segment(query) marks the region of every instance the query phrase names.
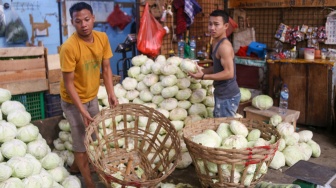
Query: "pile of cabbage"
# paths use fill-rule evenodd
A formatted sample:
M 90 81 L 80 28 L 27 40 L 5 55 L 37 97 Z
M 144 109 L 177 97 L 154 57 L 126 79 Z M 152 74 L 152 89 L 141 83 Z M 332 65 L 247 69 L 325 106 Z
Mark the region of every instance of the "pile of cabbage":
M 158 56 L 155 61 L 144 55 L 139 55 L 132 58 L 132 66 L 128 71 L 128 76 L 120 83 L 114 86 L 114 91 L 118 99 L 119 103 L 133 103 L 142 104 L 155 109 L 160 112 L 169 119 L 179 134 L 181 136 L 183 128 L 186 123 L 199 120 L 204 118 L 213 117 L 214 102 L 212 80 L 198 80 L 188 77 L 187 72 L 193 72 L 197 71 L 197 64 L 189 59 L 183 59 L 176 56 L 170 57 L 166 59 L 162 54 Z M 182 159 L 179 163 L 176 168 L 186 168 L 193 162 L 181 137 L 182 152 Z M 108 106 L 106 89 L 101 85 L 97 96 L 100 102 L 101 109 Z M 166 136 L 164 131 L 161 134 L 162 137 Z
M 281 136 L 281 139 L 279 139 L 279 145 L 278 150 L 275 155 L 270 165 L 271 168 L 275 169 L 279 169 L 285 166 L 292 166 L 300 160 L 308 160 L 312 157 L 316 158 L 320 156 L 321 150 L 319 144 L 315 142 L 312 138 L 313 138 L 313 132 L 309 130 L 302 130 L 298 132 L 295 132 L 294 127 L 291 123 L 286 122 L 282 122 L 282 117 L 279 115 L 273 115 L 270 119 L 270 124 L 276 127 Z
M 238 119 L 234 119 L 227 123 L 226 122 L 220 123 L 216 130 L 208 129 L 204 130 L 202 133 L 192 136 L 190 139 L 194 142 L 201 145 L 213 148 L 232 149 L 239 149 L 250 148 L 258 146 L 262 146 L 274 144 L 276 140 L 275 136 L 271 136 L 271 140 L 266 140 L 261 137 L 261 131 L 258 129 L 254 129 L 250 130 Z M 234 167 L 233 174 L 234 175 L 232 183 L 239 183 L 242 181 L 245 186 L 250 186 L 251 182 L 255 179 L 259 179 L 263 175 L 267 173 L 268 168 L 266 162 L 261 162 L 256 164 L 249 164 L 248 166 L 236 164 Z M 208 161 L 199 160 L 196 165 L 200 168 L 200 173 L 205 174 L 212 176 L 212 175 L 219 174 L 218 165 L 212 162 Z M 231 174 L 233 166 L 229 163 L 221 164 L 221 168 L 222 174 L 226 179 L 231 179 Z M 245 179 L 242 179 L 244 171 L 246 171 Z M 214 183 L 218 181 L 218 179 L 213 179 Z M 257 173 L 257 168 L 259 170 Z
M 39 132 L 39 128 L 31 123 L 31 114 L 27 112 L 24 105 L 20 102 L 11 100 L 12 95 L 9 90 L 0 88 L 0 106 L 1 104 L 0 116 L 0 188 L 62 188 L 81 188 L 81 181 L 75 176 L 70 176 L 64 165 L 64 160 L 56 153 L 52 152 L 46 141 Z

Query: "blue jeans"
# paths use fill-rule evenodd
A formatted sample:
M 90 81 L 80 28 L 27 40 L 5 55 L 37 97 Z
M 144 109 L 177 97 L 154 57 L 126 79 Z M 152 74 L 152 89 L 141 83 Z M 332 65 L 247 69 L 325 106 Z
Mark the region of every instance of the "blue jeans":
M 215 108 L 214 106 L 213 116 L 216 117 L 234 117 L 238 109 L 240 100 L 241 99 L 241 95 L 239 92 L 238 94 L 228 99 L 220 99 L 215 96 L 214 98 L 215 102 Z

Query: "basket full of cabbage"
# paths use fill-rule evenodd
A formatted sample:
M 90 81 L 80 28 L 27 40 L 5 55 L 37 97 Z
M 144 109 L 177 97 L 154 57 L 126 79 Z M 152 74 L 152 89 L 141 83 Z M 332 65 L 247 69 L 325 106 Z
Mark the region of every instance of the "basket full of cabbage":
M 94 117 L 94 121 L 86 128 L 86 135 L 84 141 L 91 164 L 95 167 L 96 171 L 101 179 L 107 187 L 114 187 L 117 185 L 131 187 L 154 187 L 171 174 L 174 170 L 178 162 L 181 158 L 181 148 L 180 139 L 176 130 L 168 118 L 158 111 L 152 108 L 139 104 L 130 103 L 126 104 L 120 104 L 113 108 L 108 108 L 103 110 Z M 96 140 L 91 137 L 92 134 L 98 135 Z M 165 137 L 161 136 L 162 132 L 166 132 Z M 169 142 L 169 147 L 164 146 Z
M 199 180 L 203 187 L 253 187 L 260 181 L 267 172 L 268 167 L 271 162 L 278 147 L 279 141 L 281 137 L 279 133 L 275 127 L 258 120 L 243 118 L 207 118 L 186 125 L 183 130 L 183 137 L 194 164 Z

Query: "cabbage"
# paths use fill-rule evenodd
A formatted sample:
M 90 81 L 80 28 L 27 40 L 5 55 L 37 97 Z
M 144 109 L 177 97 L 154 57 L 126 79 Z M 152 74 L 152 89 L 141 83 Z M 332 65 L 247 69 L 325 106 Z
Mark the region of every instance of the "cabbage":
M 285 166 L 286 165 L 285 161 L 285 157 L 283 153 L 279 151 L 276 151 L 274 156 L 269 166 L 270 168 L 274 169 L 278 169 Z
M 29 112 L 22 110 L 14 110 L 10 112 L 9 113 L 7 116 L 7 121 L 12 123 L 18 127 L 22 127 L 23 126 L 28 125 L 31 120 L 31 114 Z
M 133 66 L 129 68 L 127 72 L 128 77 L 134 78 L 138 77 L 138 76 L 140 73 L 140 67 L 136 66 Z
M 11 123 L 5 121 L 1 121 L 3 122 L 0 122 L 0 143 L 3 143 L 10 140 L 14 139 L 17 133 L 17 129 L 15 125 Z
M 114 88 L 114 92 L 117 98 L 120 98 L 125 96 L 127 91 L 126 91 L 120 83 L 119 83 L 115 85 Z
M 139 97 L 142 101 L 147 102 L 152 101 L 153 95 L 149 90 L 142 90 L 139 95 Z
M 290 135 L 293 133 L 294 133 L 294 129 L 293 125 L 287 122 L 282 122 L 280 123 L 276 126 L 276 128 L 277 130 L 281 136 Z
M 161 106 L 159 107 L 169 111 L 175 109 L 177 107 L 177 103 L 178 101 L 174 98 L 166 98 L 168 99 L 164 99 L 159 106 Z
M 135 90 L 131 90 L 127 91 L 127 92 L 125 96 L 125 98 L 126 98 L 131 101 L 138 97 L 140 93 L 138 90 L 134 89 Z
M 145 75 L 142 81 L 143 81 L 144 84 L 149 87 L 153 85 L 159 81 L 159 79 L 158 75 L 154 74 L 147 74 L 149 75 Z
M 222 138 L 220 139 L 224 139 L 228 137 L 233 134 L 231 131 L 228 123 L 220 123 L 216 131 L 216 133 Z
M 161 85 L 164 87 L 168 87 L 176 85 L 177 81 L 177 77 L 174 75 L 167 75 L 169 76 L 164 76 L 162 80 L 161 81 Z
M 142 65 L 147 61 L 148 57 L 145 55 L 142 54 L 135 56 L 131 59 L 132 65 L 136 66 L 140 66 Z
M 107 92 L 105 86 L 101 86 L 100 84 L 97 95 L 98 100 L 99 99 L 104 99 L 108 97 Z
M 253 129 L 248 133 L 247 140 L 250 141 L 254 141 L 258 140 L 259 137 L 260 139 L 261 131 L 258 129 Z
M 166 63 L 162 65 L 160 70 L 162 74 L 168 76 L 168 75 L 172 75 L 176 74 L 178 69 L 177 66 L 171 63 Z
M 282 151 L 285 157 L 286 164 L 287 166 L 291 166 L 298 162 L 298 161 L 303 159 L 303 156 L 301 151 L 300 153 L 300 149 L 298 145 L 290 145 L 292 146 L 288 146 Z
M 207 109 L 206 108 L 204 104 L 200 103 L 194 103 L 196 104 L 192 104 L 190 108 L 188 110 L 189 115 L 198 115 L 202 117 L 207 117 L 208 115 Z
M 286 142 L 284 138 L 280 138 L 279 140 L 278 151 L 283 151 L 283 150 L 286 146 Z
M 11 159 L 12 157 L 19 156 L 24 156 L 26 154 L 27 146 L 23 141 L 17 139 L 13 139 L 13 140 L 8 141 L 2 144 L 1 147 L 1 152 L 4 157 L 8 159 Z
M 280 123 L 282 122 L 282 117 L 280 115 L 276 114 L 275 114 L 271 116 L 270 121 L 269 123 L 274 126 L 276 126 Z
M 170 63 L 176 66 L 179 66 L 181 63 L 183 59 L 177 56 L 171 56 L 173 57 L 169 57 L 167 60 L 167 63 Z
M 236 135 L 242 135 L 243 137 L 247 137 L 248 133 L 249 132 L 247 128 L 244 124 L 237 120 L 231 120 L 230 124 L 229 125 L 231 132 Z
M 155 95 L 161 94 L 163 88 L 164 88 L 161 83 L 162 82 L 158 82 L 154 84 L 155 85 L 150 86 L 150 92 Z
M 171 110 L 169 115 L 169 119 L 173 121 L 174 120 L 183 120 L 187 117 L 188 113 L 186 109 L 181 108 L 177 107 L 178 108 L 175 108 Z
M 221 148 L 228 149 L 240 149 L 247 148 L 247 143 L 248 143 L 246 138 L 244 136 L 240 135 L 230 135 L 230 136 L 222 140 L 222 144 Z
M 192 159 L 189 153 L 190 152 L 183 152 L 181 156 L 182 158 L 182 159 L 178 161 L 176 168 L 179 169 L 184 169 L 188 167 L 192 162 Z
M 156 109 L 156 110 L 161 113 L 167 118 L 169 118 L 169 111 L 163 108 L 160 108 Z
M 190 100 L 191 103 L 199 103 L 203 101 L 206 97 L 206 90 L 201 88 L 199 89 L 197 89 L 193 90 L 189 100 Z
M 31 162 L 29 158 L 22 157 L 16 156 L 17 157 L 13 157 L 7 161 L 8 166 L 9 166 L 12 168 L 13 172 L 12 177 L 23 178 L 30 176 L 33 173 L 34 169 L 33 163 Z
M 63 181 L 68 175 L 69 177 L 69 172 L 65 169 L 66 168 L 62 166 L 58 166 L 52 169 L 47 171 L 51 176 L 52 176 L 53 180 L 59 183 Z
M 209 134 L 205 134 L 201 133 L 201 134 L 196 135 L 192 137 L 192 141 L 198 144 L 200 144 L 207 147 L 219 147 L 218 140 L 215 140 L 217 139 L 213 137 Z
M 196 62 L 192 61 L 194 60 L 188 59 L 183 59 L 180 65 L 181 70 L 187 73 L 189 72 L 194 73 L 198 72 L 197 71 L 197 66 Z
M 32 164 L 33 166 L 33 170 L 32 174 L 35 175 L 40 173 L 42 168 L 42 166 L 39 160 L 37 160 L 34 156 L 30 154 L 26 154 L 24 157 L 29 160 Z
M 240 86 L 239 90 L 240 88 L 241 97 L 240 102 L 245 102 L 251 99 L 251 92 L 250 90 L 246 88 L 241 88 Z
M 190 88 L 188 87 L 192 84 L 191 83 L 189 78 L 182 78 L 178 79 L 176 86 L 177 84 L 178 88 L 182 90 L 185 89 Z
M 11 167 L 6 164 L 8 163 L 0 163 L 0 182 L 2 182 L 6 180 L 11 177 L 13 171 Z
M 211 129 L 206 129 L 208 130 L 204 130 L 203 133 L 204 134 L 206 134 L 210 136 L 215 139 L 217 143 L 215 144 L 219 146 L 220 146 L 222 140 L 220 136 L 213 130 Z
M 149 89 L 148 86 L 145 85 L 143 81 L 139 81 L 137 85 L 136 90 L 140 91 L 144 90 L 148 90 Z
M 26 110 L 24 105 L 20 102 L 16 101 L 6 101 L 1 104 L 1 110 L 4 115 L 8 115 L 11 111 L 23 110 L 24 111 Z
M 192 93 L 192 90 L 188 88 L 184 89 L 178 90 L 175 96 L 176 99 L 180 101 L 189 99 Z
M 81 188 L 81 184 L 80 180 L 75 176 L 71 175 L 67 177 L 66 177 L 62 183 L 62 186 L 65 188 Z
M 128 77 L 127 77 L 122 81 L 122 85 L 125 90 L 134 90 L 136 88 L 137 84 L 138 83 L 136 79 Z
M 298 131 L 299 137 L 299 142 L 307 142 L 312 139 L 313 135 L 313 132 L 309 130 L 303 130 L 299 132 Z
M 259 96 L 255 96 L 252 100 L 252 106 L 261 110 L 266 110 L 273 106 L 273 100 L 270 96 L 266 95 L 257 95 Z
M 10 100 L 12 96 L 11 97 L 11 93 L 10 91 L 6 89 L 0 88 L 0 104 L 6 101 L 9 101 Z
M 152 99 L 152 103 L 159 105 L 164 99 L 161 95 L 154 95 Z
M 0 183 L 0 188 L 23 188 L 25 187 L 21 180 L 20 179 L 15 177 L 12 177 L 8 179 L 7 180 Z
M 142 66 L 141 64 L 140 70 L 141 68 L 141 73 L 146 75 L 147 74 L 151 73 L 151 65 L 155 63 L 154 62 L 152 59 L 147 59 L 147 60 Z
M 164 64 L 166 62 L 156 62 L 151 65 L 151 70 L 153 73 L 158 75 L 161 74 L 161 68 Z
M 23 179 L 22 182 L 23 183 L 25 188 L 42 188 L 42 185 L 39 178 L 37 177 L 39 176 L 30 176 L 28 177 Z
M 263 146 L 269 145 L 269 144 L 266 140 L 262 138 L 258 138 L 255 142 L 254 145 L 254 147 Z
M 175 120 L 171 121 L 172 124 L 176 130 L 177 131 L 178 131 L 182 130 L 184 126 L 184 122 L 179 120 Z
M 30 123 L 27 125 L 22 127 L 17 130 L 17 134 L 16 138 L 22 141 L 27 143 L 32 141 L 38 138 L 39 131 L 38 127 Z
M 177 86 L 171 86 L 169 87 L 163 88 L 161 92 L 162 97 L 165 98 L 171 98 L 175 96 L 179 90 Z
M 180 100 L 179 99 L 178 104 L 177 106 L 185 109 L 189 109 L 191 105 L 191 102 L 187 100 Z
M 304 142 L 301 142 L 298 144 L 303 155 L 303 160 L 304 160 L 308 161 L 312 155 L 312 148 L 308 144 Z
M 214 96 L 212 95 L 207 95 L 203 101 L 203 104 L 207 106 L 208 107 L 214 107 Z
M 70 130 L 70 124 L 67 119 L 63 119 L 59 121 L 58 125 L 61 131 L 65 131 L 69 132 Z
M 307 144 L 310 145 L 310 146 L 312 150 L 312 157 L 316 157 L 315 158 L 320 156 L 321 152 L 321 150 L 319 144 L 318 144 L 314 141 L 312 140 L 307 141 Z
M 36 176 L 39 177 L 42 185 L 47 188 L 47 187 L 51 187 L 53 184 L 53 177 L 44 169 L 42 169 L 40 174 Z
M 42 167 L 47 170 L 56 168 L 60 162 L 61 158 L 55 153 L 52 152 L 48 153 L 45 157 L 44 156 L 41 160 Z
M 60 150 L 65 150 L 64 142 L 59 138 L 58 138 L 54 140 L 53 143 L 53 144 L 55 148 L 56 149 L 62 151 Z M 47 154 L 45 154 L 42 158 L 46 155 Z

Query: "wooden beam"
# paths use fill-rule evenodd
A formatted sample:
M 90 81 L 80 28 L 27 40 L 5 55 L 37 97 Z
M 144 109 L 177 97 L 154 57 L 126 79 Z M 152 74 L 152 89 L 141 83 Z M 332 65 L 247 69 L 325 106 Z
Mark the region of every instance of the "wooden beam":
M 329 1 L 313 0 L 292 1 L 290 0 L 229 0 L 228 3 L 228 7 L 229 9 L 236 8 L 275 8 L 296 7 L 322 7 L 335 6 L 335 1 L 327 0 Z
M 49 90 L 48 89 L 47 79 L 40 79 L 38 80 L 29 80 L 13 82 L 0 82 L 0 88 L 8 89 L 11 93 L 13 95 L 29 93 L 43 91 Z
M 1 58 L 8 57 L 16 57 L 33 56 L 40 56 L 44 55 L 44 47 L 14 47 L 10 48 L 0 48 L 0 56 Z

